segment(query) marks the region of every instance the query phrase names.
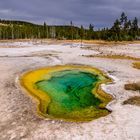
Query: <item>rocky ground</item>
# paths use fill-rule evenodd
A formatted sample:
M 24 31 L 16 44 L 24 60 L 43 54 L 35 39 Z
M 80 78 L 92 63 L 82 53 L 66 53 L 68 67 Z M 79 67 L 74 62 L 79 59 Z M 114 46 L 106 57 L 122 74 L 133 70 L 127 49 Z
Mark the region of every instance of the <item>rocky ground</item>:
M 140 108 L 139 106 L 127 104 L 123 105 L 123 102 L 131 97 L 136 96 L 140 96 L 139 91 L 128 91 L 124 89 L 124 84 L 140 81 L 140 70 L 136 69 L 132 67 L 132 63 L 137 60 L 131 59 L 120 59 L 92 57 L 85 57 L 92 55 L 92 56 L 101 55 L 122 55 L 140 58 L 140 44 L 129 44 L 125 45 L 117 44 L 113 45 L 101 44 L 88 44 L 84 43 L 81 45 L 80 43 L 64 42 L 38 41 L 27 41 L 5 41 L 0 42 L 0 139 L 3 140 L 73 140 L 139 140 L 140 138 Z M 59 121 L 55 121 L 46 119 L 38 115 L 36 111 L 36 101 L 30 96 L 23 91 L 19 83 L 19 79 L 22 74 L 26 71 L 42 67 L 57 65 L 64 65 L 66 64 L 70 64 L 87 65 L 98 68 L 102 70 L 109 75 L 114 79 L 113 83 L 109 85 L 102 85 L 103 90 L 113 95 L 114 99 L 107 107 L 112 110 L 111 114 L 105 117 L 100 118 L 87 123 L 74 123 Z

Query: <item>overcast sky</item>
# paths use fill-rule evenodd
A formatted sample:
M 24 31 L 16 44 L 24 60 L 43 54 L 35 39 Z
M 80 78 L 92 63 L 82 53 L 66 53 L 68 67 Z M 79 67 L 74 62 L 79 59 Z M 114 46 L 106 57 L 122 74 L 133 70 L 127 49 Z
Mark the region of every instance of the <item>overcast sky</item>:
M 131 19 L 137 16 L 140 22 L 140 0 L 0 0 L 0 19 L 5 19 L 24 20 L 28 21 L 41 24 L 45 21 L 48 24 L 70 24 L 70 20 L 71 22 L 72 20 L 75 25 L 81 25 L 87 26 L 91 23 L 92 24 L 97 28 L 106 27 L 110 27 L 113 23 L 114 20 L 119 17 L 122 11 L 126 12 L 129 18 Z

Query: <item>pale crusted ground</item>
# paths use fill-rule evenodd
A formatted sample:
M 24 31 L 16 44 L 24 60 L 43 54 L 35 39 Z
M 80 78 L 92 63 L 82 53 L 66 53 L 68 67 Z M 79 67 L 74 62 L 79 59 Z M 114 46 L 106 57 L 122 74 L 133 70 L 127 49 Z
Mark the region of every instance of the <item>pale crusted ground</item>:
M 14 42 L 10 43 L 4 42 L 0 43 L 0 112 L 0 140 L 140 140 L 140 107 L 132 105 L 122 105 L 122 102 L 130 97 L 135 95 L 140 96 L 140 92 L 128 91 L 124 90 L 124 84 L 135 81 L 139 81 L 140 71 L 132 67 L 132 60 L 127 60 L 100 58 L 93 58 L 83 56 L 86 55 L 109 54 L 123 54 L 135 57 L 140 57 L 140 44 L 122 45 L 109 46 L 99 45 L 89 45 L 83 44 L 82 49 L 80 48 L 80 44 L 76 43 L 75 44 L 69 43 L 62 43 L 58 45 L 48 45 L 55 43 L 45 42 L 39 42 Z M 36 102 L 21 89 L 19 83 L 18 79 L 21 74 L 29 70 L 37 68 L 46 66 L 59 65 L 63 65 L 66 64 L 81 64 L 88 65 L 99 68 L 103 70 L 114 78 L 114 83 L 110 85 L 103 85 L 103 89 L 110 93 L 114 96 L 114 100 L 108 106 L 113 112 L 109 115 L 87 123 L 71 123 L 59 121 L 54 121 L 48 120 L 39 116 L 36 112 Z

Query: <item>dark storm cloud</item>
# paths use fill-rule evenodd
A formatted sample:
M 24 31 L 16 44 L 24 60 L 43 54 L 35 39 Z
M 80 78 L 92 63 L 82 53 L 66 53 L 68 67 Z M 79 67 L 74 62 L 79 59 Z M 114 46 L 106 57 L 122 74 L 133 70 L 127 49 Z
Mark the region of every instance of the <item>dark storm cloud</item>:
M 94 24 L 97 28 L 108 26 L 111 26 L 114 20 L 119 17 L 122 11 L 126 12 L 129 17 L 133 19 L 136 15 L 140 21 L 140 0 L 87 0 L 0 0 L 0 18 L 5 19 L 26 20 L 33 22 L 39 23 L 43 23 L 45 21 L 49 24 L 68 24 L 72 20 L 76 25 L 80 25 L 82 24 L 86 26 L 90 24 L 90 23 Z

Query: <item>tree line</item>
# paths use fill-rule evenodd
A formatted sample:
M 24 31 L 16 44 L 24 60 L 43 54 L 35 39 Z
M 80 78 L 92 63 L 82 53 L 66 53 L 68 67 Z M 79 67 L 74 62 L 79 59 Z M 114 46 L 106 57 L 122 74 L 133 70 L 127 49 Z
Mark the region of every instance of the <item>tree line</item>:
M 71 20 L 70 25 L 55 26 L 47 25 L 44 21 L 44 24 L 43 25 L 39 25 L 23 21 L 3 20 L 0 19 L 0 39 L 40 39 L 47 38 L 66 39 L 72 39 L 70 40 L 77 39 L 84 39 L 89 40 L 98 39 L 112 41 L 134 40 L 138 38 L 140 35 L 140 30 L 138 26 L 138 20 L 136 17 L 132 20 L 128 19 L 127 15 L 123 12 L 118 20 L 117 18 L 111 28 L 104 28 L 100 30 L 94 30 L 94 25 L 90 24 L 88 28 L 89 29 L 82 27 L 84 26 L 78 27 L 74 26 L 73 22 Z

